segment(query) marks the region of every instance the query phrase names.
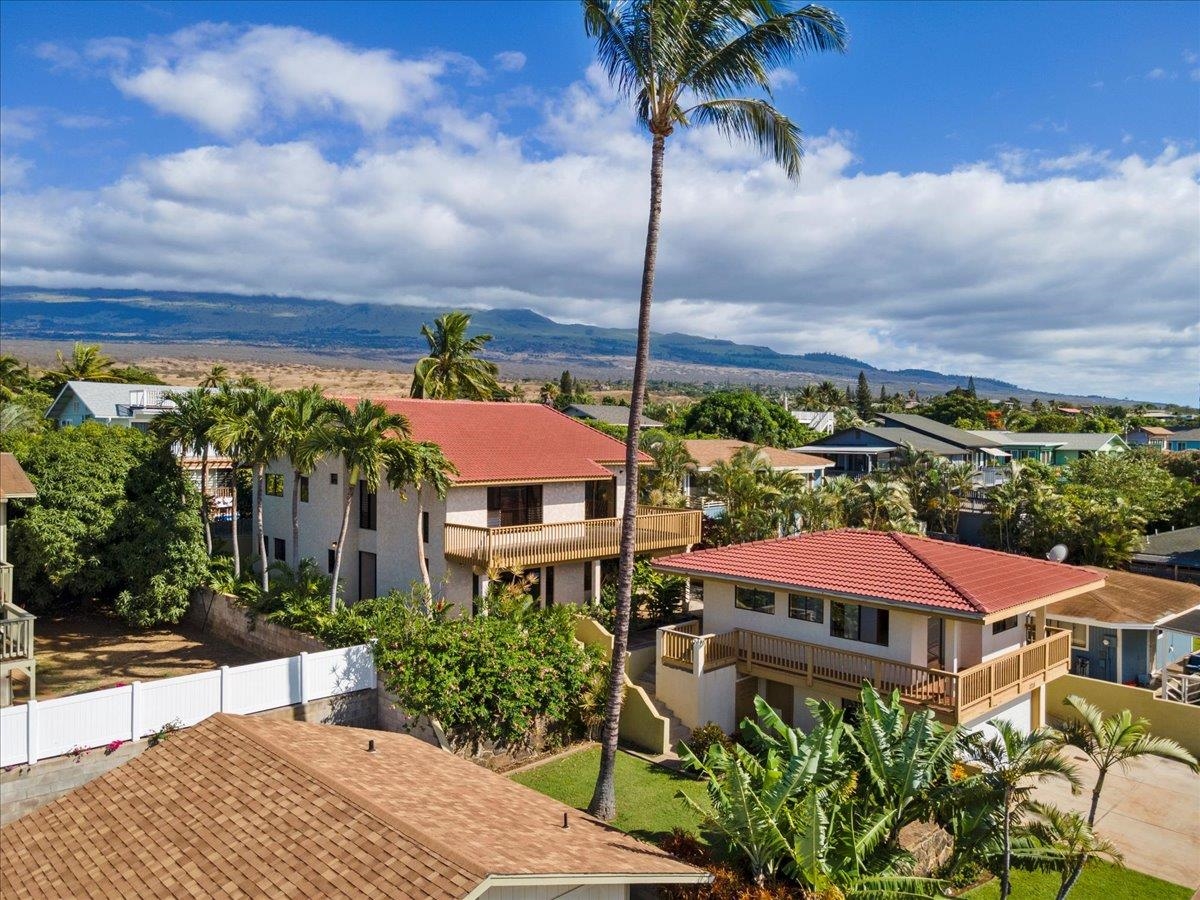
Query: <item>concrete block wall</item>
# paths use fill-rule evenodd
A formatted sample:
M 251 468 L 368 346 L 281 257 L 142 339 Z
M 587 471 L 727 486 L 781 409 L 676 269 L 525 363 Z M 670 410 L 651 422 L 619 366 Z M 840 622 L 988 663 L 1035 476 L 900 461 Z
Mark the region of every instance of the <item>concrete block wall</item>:
M 194 596 L 185 619 L 188 624 L 206 631 L 223 640 L 258 654 L 265 659 L 295 656 L 302 652 L 317 652 L 328 648 L 320 640 L 266 620 L 260 616 L 251 618 L 243 607 L 238 605 L 235 598 L 206 589 L 200 589 Z

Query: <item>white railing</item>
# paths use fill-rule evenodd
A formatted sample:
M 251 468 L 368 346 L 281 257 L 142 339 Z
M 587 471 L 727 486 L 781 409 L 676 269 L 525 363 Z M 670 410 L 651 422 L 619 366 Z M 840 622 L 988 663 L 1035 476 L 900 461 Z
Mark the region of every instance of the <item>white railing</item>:
M 370 645 L 360 645 L 239 666 L 148 682 L 140 682 L 51 700 L 34 701 L 0 710 L 0 767 L 18 765 L 150 735 L 173 723 L 179 727 L 191 726 L 218 712 L 248 714 L 374 688 L 377 679 Z

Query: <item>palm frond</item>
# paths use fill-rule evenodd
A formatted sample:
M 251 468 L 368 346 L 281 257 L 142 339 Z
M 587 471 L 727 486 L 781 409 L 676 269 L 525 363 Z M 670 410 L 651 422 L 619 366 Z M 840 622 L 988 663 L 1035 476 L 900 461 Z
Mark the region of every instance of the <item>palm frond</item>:
M 706 101 L 684 111 L 684 115 L 695 124 L 712 126 L 727 137 L 741 139 L 755 144 L 781 166 L 790 179 L 799 179 L 803 154 L 802 134 L 799 127 L 765 100 L 738 98 L 726 98 Z

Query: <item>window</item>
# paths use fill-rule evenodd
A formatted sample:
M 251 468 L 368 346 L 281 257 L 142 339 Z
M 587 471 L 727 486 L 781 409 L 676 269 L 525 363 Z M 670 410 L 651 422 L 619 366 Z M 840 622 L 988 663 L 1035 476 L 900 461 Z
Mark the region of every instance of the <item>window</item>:
M 593 585 L 593 564 L 589 561 L 585 561 L 583 565 L 583 588 L 586 595 L 591 593 Z
M 548 607 L 554 605 L 555 595 L 555 570 L 553 566 L 549 566 L 544 569 L 544 588 L 543 592 L 545 600 L 545 606 Z
M 1014 615 L 992 623 L 992 634 L 995 635 L 1002 633 L 1016 627 L 1018 623 L 1018 616 Z
M 867 606 L 831 601 L 830 636 L 884 646 L 888 646 L 888 636 L 889 614 L 887 610 Z
M 773 592 L 758 589 L 735 587 L 735 604 L 736 608 L 769 614 L 774 614 L 775 596 Z
M 301 476 L 299 483 L 299 501 L 305 503 L 309 502 L 309 476 Z
M 1071 644 L 1073 648 L 1087 650 L 1089 646 L 1088 637 L 1088 626 L 1084 624 L 1068 622 L 1059 620 L 1047 619 L 1047 627 L 1056 628 L 1069 631 L 1071 632 Z
M 421 528 L 422 540 L 425 544 L 429 542 L 430 523 L 430 513 L 427 511 L 422 511 Z
M 488 487 L 488 527 L 498 527 L 532 524 L 542 524 L 542 485 L 537 485 Z
M 585 492 L 585 518 L 589 520 L 605 518 L 611 518 L 616 516 L 616 492 L 615 479 L 591 481 L 586 483 Z
M 284 475 L 276 473 L 267 473 L 265 477 L 265 493 L 270 496 L 282 497 L 284 492 Z
M 339 478 L 338 473 L 330 473 L 330 485 L 337 485 L 339 482 Z
M 332 548 L 328 549 L 327 562 L 327 569 L 330 574 L 332 574 L 335 568 L 336 562 L 336 550 Z
M 790 618 L 821 624 L 824 620 L 824 601 L 818 598 L 800 594 L 789 594 L 788 614 Z
M 286 562 L 287 558 L 286 549 L 286 539 L 276 538 L 274 540 L 274 553 L 273 555 L 275 560 Z
M 373 530 L 377 529 L 377 494 L 368 490 L 366 481 L 359 481 L 359 528 Z

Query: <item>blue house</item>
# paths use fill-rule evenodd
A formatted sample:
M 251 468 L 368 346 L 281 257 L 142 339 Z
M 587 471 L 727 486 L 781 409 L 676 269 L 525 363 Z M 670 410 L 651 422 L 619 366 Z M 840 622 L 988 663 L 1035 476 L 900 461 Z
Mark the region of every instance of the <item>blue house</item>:
M 1072 631 L 1072 673 L 1112 682 L 1147 685 L 1164 666 L 1187 655 L 1191 649 L 1191 637 L 1181 633 L 1177 634 L 1163 624 L 1182 613 L 1200 608 L 1200 586 L 1122 571 L 1094 568 L 1105 577 L 1105 587 L 1060 601 L 1047 608 L 1047 625 Z
M 1194 450 L 1200 450 L 1200 427 L 1187 430 L 1174 432 L 1167 438 L 1167 450 L 1171 452 L 1178 452 Z

